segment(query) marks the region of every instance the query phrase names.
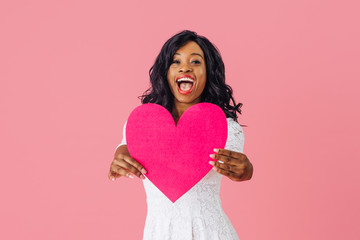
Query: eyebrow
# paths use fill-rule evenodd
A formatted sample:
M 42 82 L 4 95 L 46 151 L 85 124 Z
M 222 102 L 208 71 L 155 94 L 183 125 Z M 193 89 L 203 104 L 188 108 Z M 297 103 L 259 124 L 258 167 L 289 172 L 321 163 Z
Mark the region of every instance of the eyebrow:
M 189 55 L 197 55 L 203 58 L 203 56 L 201 54 L 197 53 L 192 53 Z M 176 53 L 173 55 L 182 55 L 180 53 Z

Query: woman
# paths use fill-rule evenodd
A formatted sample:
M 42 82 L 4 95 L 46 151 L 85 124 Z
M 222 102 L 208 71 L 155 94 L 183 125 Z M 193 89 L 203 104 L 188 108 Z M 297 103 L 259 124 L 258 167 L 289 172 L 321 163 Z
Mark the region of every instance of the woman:
M 187 109 L 193 105 L 202 102 L 209 102 L 217 105 L 222 108 L 227 118 L 228 128 L 228 138 L 224 149 L 214 149 L 214 153 L 209 156 L 215 160 L 209 162 L 213 167 L 205 177 L 174 203 L 170 201 L 144 176 L 147 172 L 141 164 L 132 158 L 127 149 L 125 135 L 126 123 L 124 127 L 123 141 L 117 148 L 114 159 L 111 164 L 108 177 L 113 181 L 120 176 L 125 176 L 131 178 L 135 175 L 143 180 L 147 198 L 148 209 L 143 239 L 159 240 L 164 239 L 199 239 L 203 240 L 220 239 L 239 239 L 232 225 L 222 209 L 219 195 L 221 179 L 223 175 L 234 181 L 242 181 L 252 179 L 253 167 L 246 155 L 242 154 L 244 140 L 242 128 L 237 122 L 237 112 L 241 113 L 240 108 L 242 104 L 236 104 L 232 96 L 232 88 L 225 84 L 224 65 L 219 53 L 212 43 L 204 37 L 198 35 L 194 32 L 185 30 L 175 35 L 166 42 L 149 72 L 150 76 L 151 87 L 141 97 L 142 103 L 155 103 L 163 106 L 171 113 L 176 123 Z

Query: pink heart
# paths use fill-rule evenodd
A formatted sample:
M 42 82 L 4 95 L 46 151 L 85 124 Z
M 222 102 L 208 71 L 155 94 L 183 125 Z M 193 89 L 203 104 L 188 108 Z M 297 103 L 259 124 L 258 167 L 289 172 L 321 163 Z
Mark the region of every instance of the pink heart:
M 173 202 L 174 202 L 189 190 L 205 176 L 211 169 L 209 154 L 213 153 L 213 148 L 224 148 L 227 140 L 227 122 L 225 114 L 219 106 L 209 103 L 199 103 L 192 106 L 185 111 L 176 125 L 172 116 L 169 111 L 160 105 L 150 103 L 144 104 L 134 109 L 127 120 L 126 133 L 127 145 L 130 155 L 144 166 L 148 172 L 146 176 L 153 184 Z

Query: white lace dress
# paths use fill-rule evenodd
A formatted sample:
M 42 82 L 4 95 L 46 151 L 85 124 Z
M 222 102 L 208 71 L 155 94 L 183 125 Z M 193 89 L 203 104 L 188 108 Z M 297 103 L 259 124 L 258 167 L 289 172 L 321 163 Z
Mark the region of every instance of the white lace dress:
M 173 203 L 154 185 L 146 178 L 143 182 L 147 197 L 147 214 L 144 232 L 143 236 L 143 240 L 230 240 L 239 239 L 234 228 L 222 208 L 220 197 L 220 188 L 222 175 L 211 169 L 210 172 L 192 188 L 174 203 Z M 228 136 L 225 149 L 231 150 L 239 152 L 243 152 L 244 136 L 241 126 L 231 118 L 227 118 L 228 128 Z M 125 132 L 126 122 L 123 131 L 123 139 L 120 145 L 126 145 Z

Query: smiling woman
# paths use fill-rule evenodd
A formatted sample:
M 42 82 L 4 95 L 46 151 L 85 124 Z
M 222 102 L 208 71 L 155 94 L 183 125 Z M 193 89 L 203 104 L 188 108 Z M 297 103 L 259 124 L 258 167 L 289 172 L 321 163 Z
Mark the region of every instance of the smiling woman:
M 174 54 L 173 61 L 167 73 L 167 78 L 171 91 L 174 96 L 174 106 L 172 113 L 176 123 L 181 115 L 189 104 L 192 105 L 201 102 L 201 95 L 205 87 L 206 81 L 206 65 L 203 52 L 199 45 L 193 41 L 189 41 Z M 180 112 L 176 111 L 180 109 Z
M 185 30 L 175 35 L 166 41 L 149 72 L 151 87 L 140 97 L 143 103 L 156 103 L 166 108 L 169 112 L 173 112 L 174 101 L 174 97 L 169 85 L 168 72 L 172 66 L 176 66 L 178 59 L 174 59 L 182 53 L 178 51 L 188 43 L 193 42 L 191 45 L 197 44 L 201 51 L 193 53 L 203 54 L 203 62 L 206 66 L 206 83 L 201 96 L 201 102 L 208 102 L 213 103 L 222 108 L 226 116 L 231 118 L 237 121 L 237 112 L 241 114 L 241 103 L 236 104 L 232 96 L 232 90 L 230 86 L 225 83 L 225 67 L 219 52 L 215 46 L 206 38 L 191 31 Z
M 122 175 L 133 179 L 133 175 L 142 178 L 147 197 L 148 211 L 143 238 L 147 240 L 189 239 L 202 240 L 230 240 L 239 239 L 236 232 L 227 216 L 222 209 L 220 197 L 220 186 L 222 175 L 238 182 L 252 179 L 253 167 L 247 156 L 243 154 L 244 136 L 241 126 L 237 122 L 237 113 L 241 113 L 240 108 L 242 104 L 236 104 L 232 94 L 232 88 L 225 83 L 224 64 L 218 51 L 209 40 L 191 31 L 182 31 L 169 39 L 162 48 L 149 72 L 150 76 L 151 87 L 140 97 L 143 103 L 156 103 L 166 108 L 177 123 L 184 112 L 196 103 L 207 102 L 218 105 L 223 111 L 227 118 L 227 127 L 228 131 L 225 149 L 214 149 L 214 153 L 209 153 L 210 157 L 215 160 L 208 163 L 214 167 L 199 182 L 173 203 L 146 177 L 147 172 L 141 164 L 130 156 L 126 143 L 126 122 L 123 131 L 123 140 L 116 150 L 114 159 L 111 164 L 108 176 L 113 181 Z

